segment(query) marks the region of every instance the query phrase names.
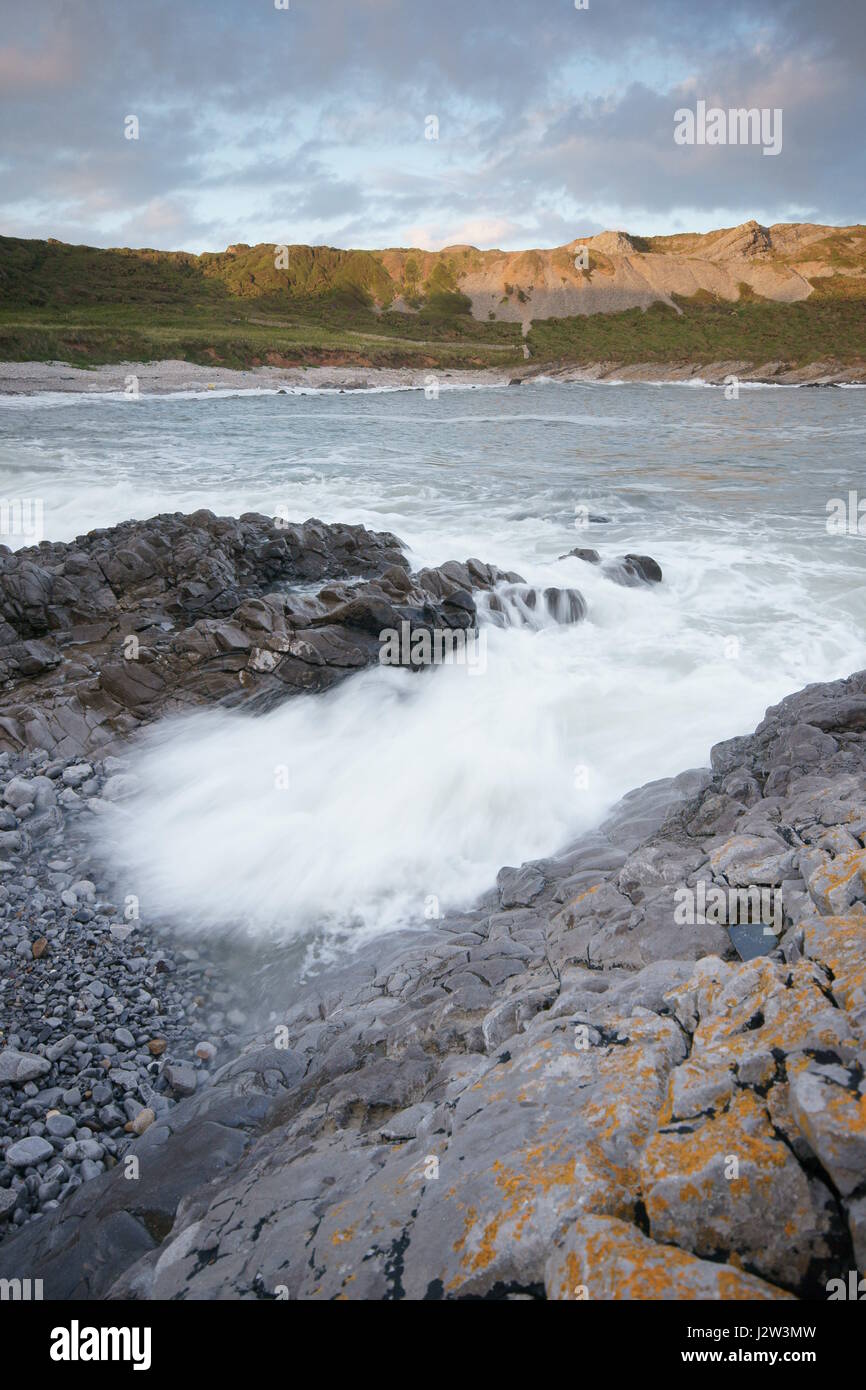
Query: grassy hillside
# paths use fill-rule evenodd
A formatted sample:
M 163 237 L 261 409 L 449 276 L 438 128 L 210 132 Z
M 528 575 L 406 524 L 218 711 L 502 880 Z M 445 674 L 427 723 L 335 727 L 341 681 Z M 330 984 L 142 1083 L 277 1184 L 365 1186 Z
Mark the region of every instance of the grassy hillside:
M 290 247 L 287 269 L 275 269 L 274 246 L 240 247 L 233 253 L 193 255 L 150 251 L 106 250 L 0 237 L 0 357 L 4 360 L 64 360 L 80 365 L 172 357 L 208 364 L 234 366 L 345 363 L 456 367 L 522 363 L 521 326 L 500 322 L 480 325 L 471 318 L 469 302 L 457 292 L 455 279 L 442 272 L 411 283 L 414 312 L 397 312 L 391 308 L 399 288 L 371 253 L 304 247 Z
M 772 229 L 774 240 L 754 223 L 742 228 L 699 236 L 644 239 L 617 234 L 623 248 L 605 241 L 591 252 L 588 272 L 573 269 L 573 249 L 504 253 L 457 246 L 438 253 L 409 248 L 373 252 L 292 245 L 278 261 L 273 245 L 237 246 L 200 256 L 147 250 L 109 250 L 0 237 L 0 360 L 65 360 L 78 365 L 171 358 L 228 366 L 342 364 L 455 368 L 523 364 L 525 340 L 535 363 L 709 361 L 723 359 L 780 360 L 797 366 L 822 357 L 856 364 L 866 359 L 866 229 Z M 725 247 L 746 245 L 753 260 L 735 263 L 802 275 L 799 284 L 813 287 L 809 298 L 791 304 L 764 297 L 743 280 L 736 301 L 702 290 L 688 297 L 670 293 L 671 304 L 560 317 L 532 317 L 532 299 L 539 286 L 614 279 L 624 256 L 669 264 L 733 264 Z M 473 319 L 468 287 L 495 286 L 491 309 Z M 515 315 L 526 316 L 527 338 Z
M 620 313 L 535 321 L 528 338 L 534 356 L 541 360 L 564 360 L 586 364 L 599 361 L 613 361 L 625 364 L 686 361 L 700 363 L 740 360 L 762 363 L 778 360 L 799 367 L 823 359 L 855 364 L 866 360 L 866 299 L 844 295 L 819 294 L 798 304 L 782 304 L 746 297 L 734 304 L 710 302 L 700 296 L 689 299 L 677 297 L 679 312 L 661 303 L 644 310 L 632 309 Z

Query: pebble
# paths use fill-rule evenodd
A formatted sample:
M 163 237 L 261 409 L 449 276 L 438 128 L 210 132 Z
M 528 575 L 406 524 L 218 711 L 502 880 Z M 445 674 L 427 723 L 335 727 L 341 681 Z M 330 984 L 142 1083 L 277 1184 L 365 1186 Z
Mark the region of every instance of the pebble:
M 23 1168 L 35 1166 L 53 1156 L 54 1150 L 49 1142 L 38 1136 L 31 1136 L 10 1145 L 4 1156 L 6 1164 L 14 1168 Z
M 7 1219 L 11 1214 L 18 1200 L 18 1191 L 11 1189 L 6 1189 L 0 1188 L 0 1220 Z
M 136 783 L 124 760 L 48 759 L 40 753 L 0 753 L 0 1112 L 0 1217 L 4 1234 L 61 1205 L 82 1183 L 96 1178 L 185 1097 L 195 1092 L 200 1073 L 186 1059 L 195 1056 L 199 1066 L 224 1041 L 220 1024 L 211 1043 L 191 1031 L 196 1017 L 217 1018 L 214 995 L 221 996 L 220 1016 L 237 998 L 234 987 L 219 979 L 204 950 L 190 951 L 144 920 L 130 924 L 117 919 L 129 886 L 110 883 L 96 874 L 80 808 L 100 798 L 110 780 L 118 777 L 102 806 L 133 792 Z M 22 1174 L 46 1163 L 48 1172 Z M 161 1076 L 156 1059 L 167 1063 Z
M 50 1063 L 43 1058 L 35 1055 L 19 1052 L 8 1046 L 0 1054 L 0 1083 L 9 1082 L 27 1083 L 50 1070 Z
M 194 1094 L 197 1087 L 196 1072 L 192 1066 L 184 1063 L 178 1064 L 167 1064 L 164 1070 L 164 1076 L 170 1088 L 177 1094 L 181 1096 L 189 1096 Z
M 54 1062 L 61 1058 L 67 1052 L 74 1047 L 76 1040 L 74 1034 L 67 1034 L 55 1043 L 46 1048 L 46 1056 L 50 1062 Z
M 46 1122 L 46 1131 L 54 1137 L 64 1139 L 73 1134 L 77 1126 L 74 1118 L 65 1114 L 56 1113 L 47 1115 Z

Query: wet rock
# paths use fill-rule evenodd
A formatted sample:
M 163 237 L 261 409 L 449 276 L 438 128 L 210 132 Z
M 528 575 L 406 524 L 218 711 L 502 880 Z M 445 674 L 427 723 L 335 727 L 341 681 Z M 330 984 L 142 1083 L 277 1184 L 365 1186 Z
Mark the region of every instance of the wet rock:
M 410 576 L 400 542 L 391 534 L 315 521 L 294 525 L 251 514 L 234 520 L 203 511 L 187 516 L 165 515 L 92 533 L 70 544 L 52 543 L 7 554 L 0 568 L 0 661 L 9 674 L 10 692 L 0 730 L 0 749 L 42 748 L 61 756 L 102 754 L 141 723 L 171 710 L 213 702 L 274 704 L 294 691 L 321 690 L 380 657 L 379 632 L 409 623 L 413 631 L 470 629 L 476 617 L 473 593 L 512 578 L 475 559 Z M 37 778 L 5 787 L 5 803 L 21 811 L 34 793 L 37 812 L 52 807 L 58 798 L 50 780 Z M 91 785 L 86 762 L 61 772 L 63 806 Z M 120 769 L 108 778 L 98 802 L 124 800 L 135 791 L 127 773 Z M 362 581 L 313 595 L 291 595 L 291 587 L 325 579 Z M 43 664 L 21 659 L 21 641 L 37 637 L 51 656 Z M 556 599 L 568 622 L 581 617 L 579 595 Z M 87 640 L 88 662 L 77 660 L 77 644 Z
M 592 1297 L 824 1297 L 826 1280 L 850 1268 L 866 1247 L 860 1130 L 866 1015 L 866 902 L 856 898 L 821 913 L 806 887 L 813 874 L 865 849 L 866 749 L 858 702 L 866 696 L 865 676 L 807 691 L 771 711 L 756 733 L 714 749 L 713 766 L 631 793 L 599 829 L 555 857 L 506 870 L 476 909 L 360 950 L 343 967 L 300 986 L 284 1009 L 286 1038 L 276 1047 L 273 1029 L 234 1042 L 251 1013 L 215 979 L 217 1002 L 201 1002 L 214 976 L 202 952 L 177 953 L 143 921 L 125 940 L 112 936 L 107 890 L 74 845 L 80 810 L 61 801 L 53 849 L 26 844 L 35 812 L 8 828 L 23 830 L 0 905 L 0 951 L 18 973 L 11 991 L 0 972 L 9 1045 L 43 1061 L 52 1073 L 3 1092 L 11 1141 L 49 1145 L 43 1170 L 23 1179 L 0 1255 L 0 1278 L 26 1267 L 59 1297 L 210 1298 L 362 1298 L 556 1298 L 584 1283 Z M 328 661 L 362 659 L 376 636 L 362 626 L 318 622 L 362 597 L 370 603 L 343 615 L 355 621 L 385 602 L 410 606 L 418 623 L 428 599 L 463 623 L 466 594 L 521 584 L 472 562 L 412 576 L 404 564 L 387 564 L 362 596 L 334 577 L 315 596 L 255 594 L 234 602 L 192 591 L 172 597 L 174 633 L 206 668 L 200 690 L 224 691 L 251 657 L 239 633 L 275 656 L 255 694 L 278 669 L 295 689 L 302 669 L 329 672 Z M 679 889 L 741 881 L 783 889 L 784 936 L 765 956 L 739 963 L 721 926 L 673 920 Z M 55 992 L 15 915 L 38 890 L 58 984 Z M 2 777 L 62 785 L 63 757 L 7 754 Z M 99 800 L 106 780 L 129 770 L 94 755 L 79 801 Z M 160 570 L 135 546 L 119 577 L 142 592 Z M 79 1122 L 73 1135 L 48 1143 L 53 1109 Z M 214 1071 L 202 1038 L 240 1053 Z M 140 1181 L 129 1183 L 120 1157 L 141 1153 Z M 50 1063 L 46 1050 L 69 1037 L 73 1042 Z M 20 1182 L 23 1170 L 9 1166 L 2 1182 Z

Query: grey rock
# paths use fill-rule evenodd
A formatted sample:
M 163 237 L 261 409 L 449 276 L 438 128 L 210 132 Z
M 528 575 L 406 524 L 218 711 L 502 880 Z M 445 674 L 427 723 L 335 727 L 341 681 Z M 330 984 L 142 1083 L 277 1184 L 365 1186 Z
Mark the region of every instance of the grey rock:
M 9 1082 L 21 1084 L 29 1082 L 50 1071 L 50 1062 L 36 1055 L 19 1052 L 7 1046 L 0 1053 L 0 1083 Z
M 76 1039 L 73 1034 L 67 1034 L 46 1048 L 46 1055 L 52 1063 L 67 1054 L 74 1047 Z
M 52 1157 L 54 1153 L 52 1145 L 40 1137 L 32 1136 L 13 1143 L 6 1151 L 5 1160 L 8 1165 L 14 1168 L 24 1168 L 37 1165 Z
M 189 1096 L 194 1094 L 197 1086 L 197 1080 L 194 1068 L 187 1064 L 167 1064 L 163 1073 L 169 1087 L 177 1094 L 183 1096 Z
M 47 1117 L 45 1122 L 47 1131 L 52 1137 L 64 1139 L 73 1134 L 76 1128 L 76 1120 L 71 1116 L 58 1113 Z

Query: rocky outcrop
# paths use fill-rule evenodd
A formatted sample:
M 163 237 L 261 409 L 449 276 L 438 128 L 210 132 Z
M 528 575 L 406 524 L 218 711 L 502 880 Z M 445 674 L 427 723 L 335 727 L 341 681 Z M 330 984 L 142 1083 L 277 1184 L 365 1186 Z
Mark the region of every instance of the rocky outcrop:
M 409 623 L 409 631 L 469 630 L 477 616 L 472 592 L 522 580 L 474 560 L 411 574 L 400 542 L 392 534 L 310 520 L 301 526 L 249 513 L 237 520 L 202 511 L 186 516 L 171 514 L 93 532 L 69 544 L 48 543 L 15 552 L 0 547 L 0 676 L 7 689 L 0 725 L 0 750 L 43 749 L 58 757 L 104 754 L 143 722 L 201 704 L 217 702 L 263 708 L 296 692 L 322 690 L 380 658 L 379 632 Z
M 413 648 L 415 637 L 476 632 L 479 595 L 485 595 L 484 617 L 494 624 L 576 623 L 586 615 L 586 602 L 577 588 L 533 588 L 519 576 L 474 559 L 411 572 L 400 541 L 392 534 L 311 520 L 299 525 L 250 513 L 234 520 L 202 510 L 189 516 L 170 514 L 89 533 L 71 543 L 47 543 L 14 552 L 0 546 L 0 678 L 7 688 L 0 720 L 0 751 L 43 750 L 55 758 L 101 756 L 116 750 L 142 723 L 213 702 L 260 712 L 297 693 L 320 692 L 384 657 L 382 632 L 398 634 L 400 663 L 416 669 L 430 663 L 423 645 Z M 627 584 L 660 582 L 661 570 L 650 557 L 628 556 L 602 565 L 611 580 Z
M 0 1274 L 41 1277 L 48 1297 L 173 1298 L 825 1298 L 827 1282 L 866 1262 L 866 877 L 866 672 L 845 681 L 812 687 L 769 711 L 756 733 L 714 748 L 711 768 L 632 792 L 603 827 L 562 855 L 506 870 L 478 909 L 367 951 L 294 996 L 247 1049 L 129 1145 L 141 1164 L 139 1184 L 108 1172 L 0 1248 Z M 781 907 L 771 920 L 748 917 L 744 936 L 694 905 L 746 886 L 777 893 Z
M 632 554 L 603 560 L 598 551 L 592 548 L 578 547 L 559 557 L 563 559 L 573 557 L 593 565 L 600 565 L 604 573 L 616 582 L 629 587 L 662 583 L 663 575 L 660 565 L 652 557 Z

